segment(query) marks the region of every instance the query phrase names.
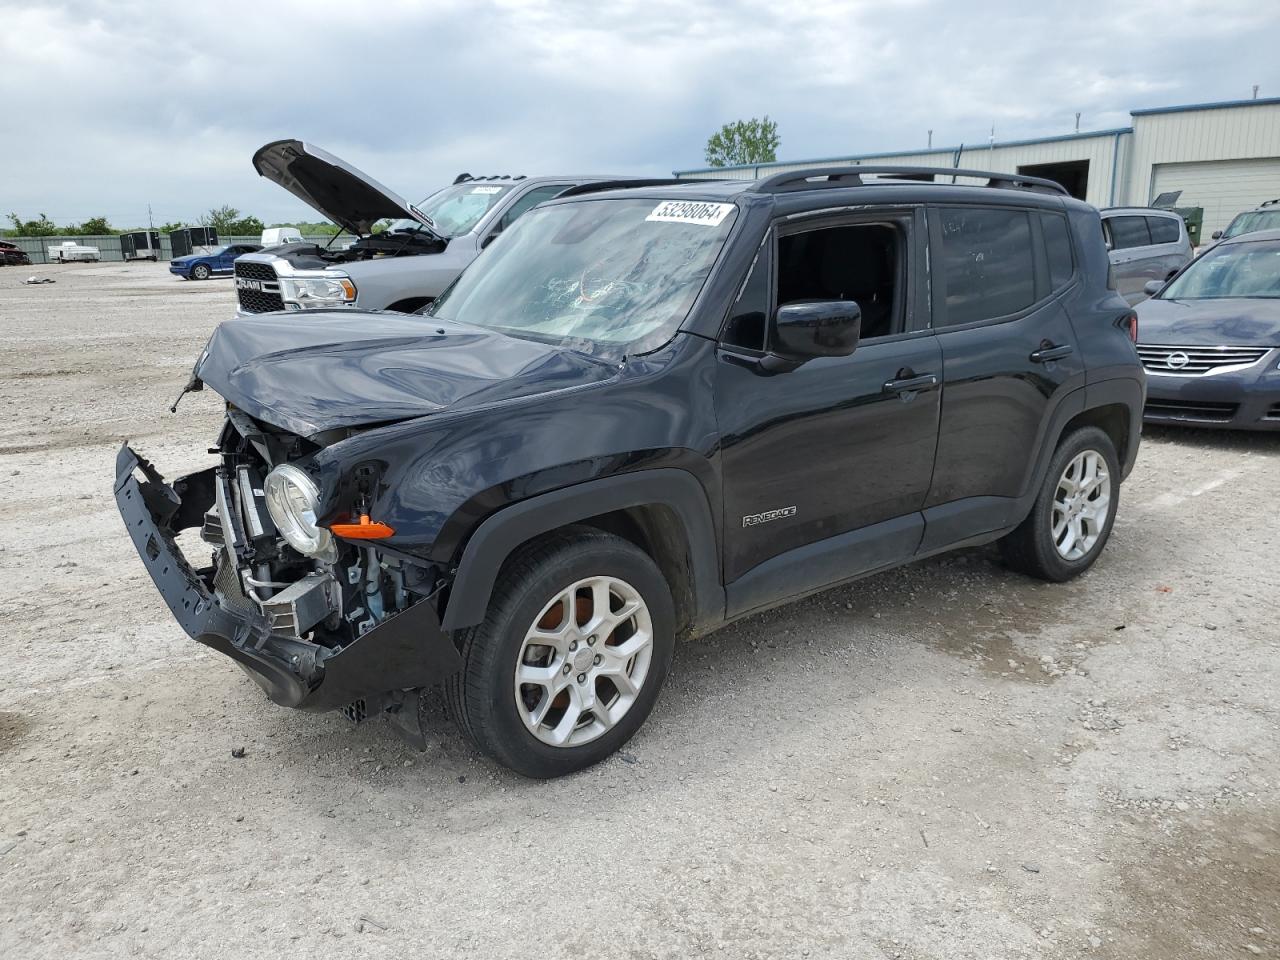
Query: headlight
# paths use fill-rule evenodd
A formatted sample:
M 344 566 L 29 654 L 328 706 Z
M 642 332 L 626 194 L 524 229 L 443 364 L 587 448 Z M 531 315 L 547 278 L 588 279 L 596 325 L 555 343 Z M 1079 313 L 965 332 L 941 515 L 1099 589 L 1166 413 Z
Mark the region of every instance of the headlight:
M 355 301 L 357 293 L 355 285 L 349 278 L 341 276 L 309 278 L 282 278 L 281 283 L 281 291 L 283 299 L 301 309 L 318 308 L 349 304 Z
M 268 510 L 280 533 L 294 549 L 307 556 L 328 559 L 336 555 L 332 533 L 317 526 L 316 517 L 320 494 L 314 482 L 303 470 L 290 465 L 281 465 L 272 470 L 265 479 L 264 496 Z

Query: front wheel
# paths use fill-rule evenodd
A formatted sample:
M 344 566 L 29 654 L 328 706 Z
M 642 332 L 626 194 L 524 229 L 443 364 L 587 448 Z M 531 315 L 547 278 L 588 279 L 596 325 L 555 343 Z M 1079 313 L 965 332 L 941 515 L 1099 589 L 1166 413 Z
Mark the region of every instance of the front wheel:
M 1005 561 L 1012 568 L 1044 580 L 1062 582 L 1080 575 L 1097 560 L 1110 535 L 1119 501 L 1120 469 L 1114 445 L 1107 433 L 1095 427 L 1085 427 L 1073 432 L 1063 439 L 1056 450 L 1040 492 L 1029 514 L 1019 526 L 998 543 Z
M 521 551 L 505 565 L 484 621 L 462 635 L 463 669 L 448 682 L 447 701 L 456 723 L 484 753 L 526 777 L 547 778 L 568 774 L 601 761 L 627 742 L 651 712 L 670 665 L 674 643 L 674 608 L 669 587 L 651 558 L 626 540 L 584 528 L 560 535 Z
M 197 264 L 191 271 L 191 278 L 197 280 L 207 280 L 211 274 L 210 268 L 204 264 Z

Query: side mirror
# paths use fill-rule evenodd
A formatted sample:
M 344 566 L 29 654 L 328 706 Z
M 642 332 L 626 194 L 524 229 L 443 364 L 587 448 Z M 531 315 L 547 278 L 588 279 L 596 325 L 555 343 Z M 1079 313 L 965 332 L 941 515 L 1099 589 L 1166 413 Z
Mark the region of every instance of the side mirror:
M 773 325 L 772 352 L 786 360 L 803 362 L 816 357 L 846 356 L 854 352 L 860 339 L 861 310 L 857 303 L 850 301 L 810 301 L 786 304 L 778 308 Z
M 1153 280 L 1147 282 L 1144 286 L 1144 291 L 1148 297 L 1158 294 L 1165 285 L 1165 281 Z
M 1223 234 L 1223 230 L 1215 230 L 1211 235 L 1211 239 L 1218 240 L 1222 238 Z
M 502 230 L 495 230 L 483 239 L 480 245 L 481 250 L 487 248 L 500 234 Z

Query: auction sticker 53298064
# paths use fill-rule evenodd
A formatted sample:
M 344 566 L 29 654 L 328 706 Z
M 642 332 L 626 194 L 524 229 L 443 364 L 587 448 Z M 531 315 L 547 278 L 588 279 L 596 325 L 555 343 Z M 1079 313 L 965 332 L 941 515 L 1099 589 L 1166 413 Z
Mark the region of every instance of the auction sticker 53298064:
M 652 212 L 646 217 L 646 221 L 684 223 L 711 226 L 718 226 L 735 207 L 731 204 L 694 201 L 665 201 L 658 204 Z

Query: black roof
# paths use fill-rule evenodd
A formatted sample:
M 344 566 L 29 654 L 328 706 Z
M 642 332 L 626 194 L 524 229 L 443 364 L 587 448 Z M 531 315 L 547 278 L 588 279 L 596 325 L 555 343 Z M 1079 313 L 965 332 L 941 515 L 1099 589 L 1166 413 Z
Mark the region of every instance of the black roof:
M 682 199 L 727 202 L 772 197 L 783 210 L 801 210 L 838 203 L 904 204 L 924 201 L 1013 204 L 1057 208 L 1067 205 L 1088 206 L 1069 196 L 1058 184 L 1033 178 L 992 172 L 939 168 L 847 166 L 800 169 L 755 180 L 728 179 L 720 180 L 695 179 L 610 190 L 609 198 Z M 989 179 L 985 185 L 946 182 L 954 176 Z M 576 199 L 592 199 L 597 193 L 550 202 L 572 202 Z M 938 178 L 931 181 L 914 178 L 928 175 Z

